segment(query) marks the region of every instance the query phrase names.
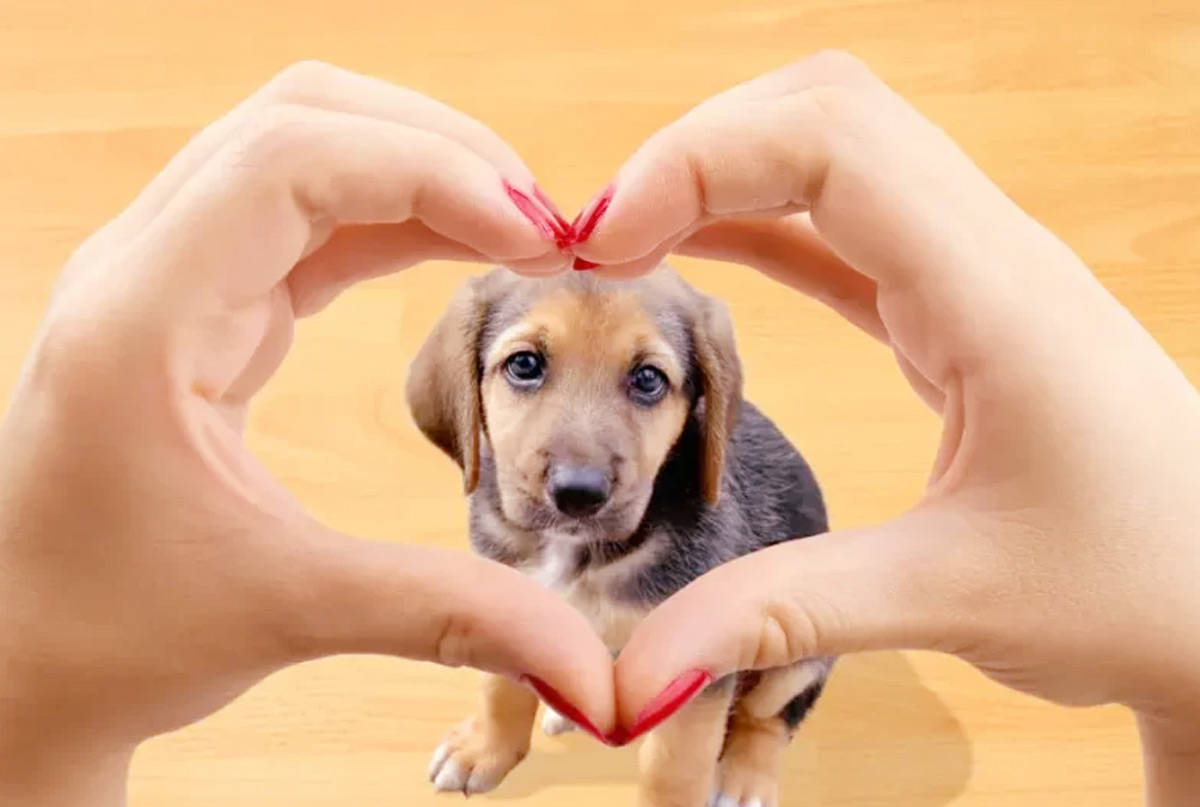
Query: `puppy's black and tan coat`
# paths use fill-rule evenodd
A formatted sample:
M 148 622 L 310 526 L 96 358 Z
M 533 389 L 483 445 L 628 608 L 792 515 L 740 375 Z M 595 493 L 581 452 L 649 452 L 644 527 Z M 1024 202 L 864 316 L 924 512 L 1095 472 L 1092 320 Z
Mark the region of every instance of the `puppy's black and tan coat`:
M 572 602 L 616 654 L 648 611 L 709 569 L 760 548 L 826 531 L 823 497 L 806 462 L 766 417 L 741 399 L 741 372 L 730 321 L 722 305 L 696 292 L 666 266 L 639 280 L 614 283 L 579 273 L 535 281 L 499 269 L 465 284 L 417 356 L 408 381 L 409 404 L 421 432 L 462 466 L 470 502 L 471 544 L 480 554 L 523 570 Z M 718 683 L 649 736 L 642 749 L 641 802 L 650 805 L 758 807 L 777 804 L 778 765 L 789 739 L 821 691 L 833 660 L 824 659 Z M 503 678 L 485 682 L 482 712 L 453 732 L 435 754 L 430 775 L 438 789 L 478 793 L 493 788 L 527 753 L 538 704 L 531 692 Z M 548 734 L 571 729 L 569 722 L 550 711 L 543 721 Z

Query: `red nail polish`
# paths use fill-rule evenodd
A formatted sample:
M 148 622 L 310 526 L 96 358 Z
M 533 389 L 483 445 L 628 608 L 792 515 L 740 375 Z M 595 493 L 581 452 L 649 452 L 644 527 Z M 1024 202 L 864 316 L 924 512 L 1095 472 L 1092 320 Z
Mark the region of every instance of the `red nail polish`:
M 573 244 L 573 233 L 565 220 L 561 221 L 554 219 L 550 220 L 554 234 L 556 245 L 560 250 L 566 250 Z
M 613 748 L 620 748 L 626 746 L 631 742 L 632 738 L 631 734 L 626 730 L 622 728 L 617 728 L 604 739 L 605 744 Z
M 545 238 L 557 241 L 559 237 L 551 223 L 551 219 L 538 206 L 530 197 L 506 181 L 504 185 L 507 194 L 521 213 L 535 225 Z
M 610 739 L 601 733 L 588 719 L 582 712 L 541 679 L 531 676 L 525 676 L 521 680 L 531 688 L 545 704 L 599 740 L 607 745 L 612 745 Z
M 573 236 L 572 244 L 579 244 L 584 242 L 590 237 L 611 203 L 614 192 L 614 184 L 609 184 L 594 201 L 579 214 L 571 225 Z
M 584 271 L 596 268 L 600 264 L 576 257 L 572 265 L 573 270 L 578 271 Z
M 682 708 L 715 679 L 711 674 L 702 670 L 692 670 L 680 676 L 655 697 L 639 714 L 632 728 L 620 738 L 627 743 L 654 729 Z
M 570 245 L 573 235 L 571 223 L 567 221 L 555 203 L 536 183 L 533 187 L 534 196 L 549 213 L 559 247 L 564 248 Z

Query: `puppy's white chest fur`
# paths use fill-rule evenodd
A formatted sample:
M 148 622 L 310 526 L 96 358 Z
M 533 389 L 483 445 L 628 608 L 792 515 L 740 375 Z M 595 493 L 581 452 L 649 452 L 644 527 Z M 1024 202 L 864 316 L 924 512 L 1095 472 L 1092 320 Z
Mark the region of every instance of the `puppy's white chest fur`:
M 593 629 L 612 651 L 620 651 L 646 612 L 645 608 L 618 600 L 609 593 L 614 585 L 618 584 L 651 556 L 650 546 L 643 547 L 618 561 L 597 569 L 579 569 L 579 539 L 574 536 L 549 533 L 543 536 L 544 540 L 536 559 L 523 567 L 523 571 L 542 585 L 558 593 L 587 618 Z
M 548 534 L 545 538 L 543 546 L 535 563 L 526 569 L 527 573 L 540 584 L 565 596 L 572 583 L 576 582 L 578 552 L 576 539 L 566 535 Z

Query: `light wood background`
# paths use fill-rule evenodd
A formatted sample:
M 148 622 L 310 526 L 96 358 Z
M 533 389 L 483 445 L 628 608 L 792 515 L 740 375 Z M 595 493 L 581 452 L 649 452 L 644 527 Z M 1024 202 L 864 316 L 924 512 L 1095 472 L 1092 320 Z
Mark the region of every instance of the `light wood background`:
M 644 137 L 715 91 L 826 46 L 852 49 L 950 131 L 1019 202 L 1067 239 L 1193 376 L 1200 381 L 1200 8 L 1196 0 L 862 0 L 608 0 L 464 0 L 435 3 L 195 0 L 0 0 L 0 394 L 7 396 L 58 267 L 77 241 L 118 211 L 188 137 L 293 60 L 316 57 L 415 87 L 475 114 L 511 141 L 565 208 L 577 209 Z M 876 807 L 1128 805 L 1138 802 L 1140 775 L 1131 723 L 1120 710 L 1064 711 L 1005 692 L 956 661 L 917 655 L 881 654 L 848 660 L 790 755 L 785 805 Z M 464 512 L 455 471 L 411 427 L 401 396 L 406 362 L 467 268 L 432 264 L 361 287 L 300 329 L 297 348 L 256 408 L 251 440 L 264 459 L 315 512 L 338 528 L 383 540 L 464 546 Z M 474 702 L 475 676 L 374 657 L 319 662 L 278 675 L 206 723 L 148 744 L 137 758 L 131 794 L 136 807 L 448 805 L 425 782 L 426 761 L 440 737 Z M 884 351 L 815 305 L 739 268 L 679 261 L 695 283 L 730 300 L 747 369 L 749 394 L 801 445 L 825 483 L 836 523 L 861 524 L 896 514 L 919 494 L 938 426 L 910 393 Z M 538 738 L 532 756 L 489 801 L 538 805 L 614 805 L 631 802 L 635 757 L 576 737 L 556 742 Z

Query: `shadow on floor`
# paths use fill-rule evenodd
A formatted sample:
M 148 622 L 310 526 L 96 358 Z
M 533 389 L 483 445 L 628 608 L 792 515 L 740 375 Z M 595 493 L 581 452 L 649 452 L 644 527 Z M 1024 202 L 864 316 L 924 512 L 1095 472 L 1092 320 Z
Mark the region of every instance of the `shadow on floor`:
M 961 726 L 936 695 L 922 685 L 908 660 L 898 652 L 855 656 L 839 661 L 826 693 L 791 747 L 782 784 L 781 807 L 828 807 L 885 803 L 891 807 L 943 807 L 964 790 L 971 770 L 972 752 Z M 629 784 L 637 781 L 636 752 L 630 749 L 614 752 L 574 735 L 551 742 L 552 750 L 537 747 L 490 798 L 499 801 L 520 799 L 547 788 L 593 784 Z

